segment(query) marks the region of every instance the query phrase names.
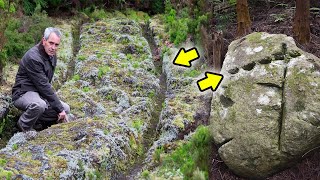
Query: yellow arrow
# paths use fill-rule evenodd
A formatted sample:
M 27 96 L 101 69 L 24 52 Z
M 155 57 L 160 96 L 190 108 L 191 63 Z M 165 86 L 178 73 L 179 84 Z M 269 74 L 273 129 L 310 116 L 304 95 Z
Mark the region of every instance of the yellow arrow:
M 175 58 L 173 62 L 173 64 L 186 67 L 191 67 L 191 62 L 199 58 L 199 54 L 196 48 L 192 48 L 187 51 L 186 52 L 184 48 L 181 48 Z
M 216 90 L 220 84 L 223 78 L 223 75 L 209 72 L 206 72 L 205 75 L 206 77 L 197 81 L 197 84 L 200 90 L 200 91 L 204 91 L 210 88 L 212 91 L 216 91 Z

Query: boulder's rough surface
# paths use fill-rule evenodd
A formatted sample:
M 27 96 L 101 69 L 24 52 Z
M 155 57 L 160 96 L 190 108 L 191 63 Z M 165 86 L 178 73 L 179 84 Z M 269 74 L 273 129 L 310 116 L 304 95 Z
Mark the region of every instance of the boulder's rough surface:
M 319 126 L 320 120 L 320 76 L 320 59 L 297 48 L 292 38 L 285 35 L 279 35 L 263 33 L 252 33 L 230 44 L 221 72 L 224 76 L 221 86 L 214 94 L 212 103 L 211 122 L 212 134 L 216 143 L 219 147 L 219 153 L 224 162 L 238 175 L 253 178 L 264 178 L 291 164 L 310 150 L 320 145 L 320 130 Z

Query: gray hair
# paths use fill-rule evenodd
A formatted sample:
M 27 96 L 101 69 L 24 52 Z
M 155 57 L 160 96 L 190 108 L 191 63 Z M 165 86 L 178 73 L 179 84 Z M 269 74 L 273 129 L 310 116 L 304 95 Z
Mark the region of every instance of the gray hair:
M 49 28 L 46 28 L 44 32 L 44 36 L 45 40 L 49 40 L 48 39 L 51 33 L 55 33 L 60 39 L 61 37 L 61 33 L 59 29 L 51 27 L 47 27 Z

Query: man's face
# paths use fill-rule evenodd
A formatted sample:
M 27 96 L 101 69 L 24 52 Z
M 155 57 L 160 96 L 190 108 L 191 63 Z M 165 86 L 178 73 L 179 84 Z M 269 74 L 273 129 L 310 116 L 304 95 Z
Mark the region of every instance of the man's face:
M 60 43 L 60 39 L 55 33 L 51 33 L 49 36 L 48 40 L 45 40 L 44 36 L 43 39 L 42 43 L 44 47 L 46 53 L 50 56 L 51 56 L 55 55 L 57 50 Z

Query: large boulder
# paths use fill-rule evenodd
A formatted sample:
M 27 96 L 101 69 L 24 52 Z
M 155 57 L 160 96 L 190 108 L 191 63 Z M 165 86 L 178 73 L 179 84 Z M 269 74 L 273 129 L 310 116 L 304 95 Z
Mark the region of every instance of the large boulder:
M 238 175 L 251 178 L 264 178 L 290 165 L 314 148 L 320 146 L 320 87 L 320 60 L 311 54 L 307 53 L 296 47 L 293 38 L 281 34 L 253 33 L 231 43 L 221 71 L 224 76 L 221 86 L 215 93 L 212 101 L 211 122 L 211 128 L 214 139 L 219 148 L 219 154 L 228 167 Z

